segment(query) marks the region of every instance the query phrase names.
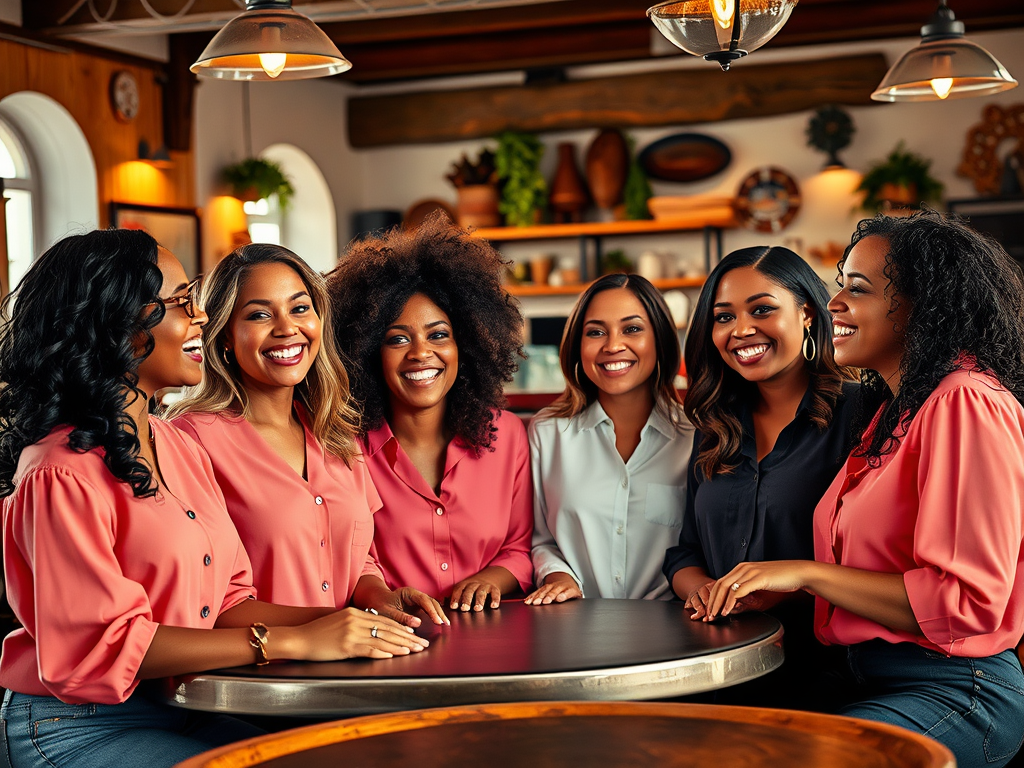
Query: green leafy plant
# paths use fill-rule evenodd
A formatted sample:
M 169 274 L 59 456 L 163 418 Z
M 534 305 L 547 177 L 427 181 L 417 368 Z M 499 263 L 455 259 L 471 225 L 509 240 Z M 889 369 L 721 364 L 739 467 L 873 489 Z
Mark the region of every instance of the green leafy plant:
M 509 226 L 529 226 L 536 223 L 538 215 L 546 208 L 548 200 L 547 184 L 539 169 L 545 146 L 532 134 L 507 131 L 497 137 L 498 147 L 495 157 L 498 176 L 501 186 L 501 199 L 499 208 Z
M 623 194 L 625 216 L 626 220 L 644 220 L 652 218 L 648 205 L 648 201 L 653 193 L 648 177 L 640 163 L 635 151 L 635 141 L 631 136 L 627 138 L 631 159 Z
M 223 181 L 231 187 L 233 195 L 242 199 L 264 199 L 276 193 L 282 210 L 287 208 L 294 193 L 294 188 L 277 163 L 259 158 L 248 158 L 236 164 L 225 167 L 221 173 Z
M 883 210 L 887 203 L 894 202 L 918 206 L 923 202 L 936 202 L 941 200 L 944 186 L 930 174 L 931 161 L 906 149 L 902 140 L 885 160 L 873 165 L 864 176 L 857 190 L 866 193 L 862 206 L 866 211 L 877 212 Z
M 624 250 L 616 249 L 604 253 L 601 259 L 601 274 L 626 273 L 631 273 L 633 270 L 633 263 L 626 255 Z

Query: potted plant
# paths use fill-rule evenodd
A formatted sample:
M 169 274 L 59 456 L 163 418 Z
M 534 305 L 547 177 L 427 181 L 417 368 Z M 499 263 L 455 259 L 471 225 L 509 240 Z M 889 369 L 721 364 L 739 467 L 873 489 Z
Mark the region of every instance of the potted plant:
M 540 163 L 544 153 L 544 147 L 534 134 L 505 131 L 497 137 L 498 149 L 495 157 L 498 177 L 502 185 L 500 210 L 509 226 L 529 226 L 537 223 L 540 215 L 547 205 L 548 195 L 547 183 L 540 172 Z
M 931 161 L 906 149 L 901 141 L 885 160 L 872 166 L 862 179 L 857 191 L 866 192 L 861 208 L 873 212 L 885 211 L 895 207 L 917 207 L 924 202 L 936 202 L 942 199 L 943 185 L 930 174 Z
M 635 141 L 632 137 L 628 137 L 627 142 L 631 159 L 623 192 L 623 212 L 625 220 L 646 220 L 652 218 L 648 206 L 648 201 L 652 196 L 653 192 L 647 175 L 640 162 L 635 150 Z
M 464 154 L 459 162 L 454 163 L 446 178 L 455 186 L 458 196 L 456 216 L 459 224 L 464 227 L 490 227 L 500 225 L 499 198 L 494 152 L 484 148 L 479 154 L 476 161 L 472 161 Z
M 231 187 L 233 195 L 242 200 L 257 200 L 267 198 L 276 193 L 281 209 L 286 209 L 294 193 L 294 188 L 277 163 L 260 158 L 248 158 L 236 164 L 225 167 L 221 173 L 223 181 Z

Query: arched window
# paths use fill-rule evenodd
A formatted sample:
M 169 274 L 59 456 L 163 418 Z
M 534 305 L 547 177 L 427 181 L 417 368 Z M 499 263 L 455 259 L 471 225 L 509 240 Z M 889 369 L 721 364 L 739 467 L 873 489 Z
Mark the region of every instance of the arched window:
M 38 205 L 37 174 L 33 173 L 33 162 L 13 126 L 0 119 L 0 176 L 3 180 L 4 195 L 7 199 L 6 212 L 9 287 L 14 289 L 31 264 L 37 238 L 38 218 Z

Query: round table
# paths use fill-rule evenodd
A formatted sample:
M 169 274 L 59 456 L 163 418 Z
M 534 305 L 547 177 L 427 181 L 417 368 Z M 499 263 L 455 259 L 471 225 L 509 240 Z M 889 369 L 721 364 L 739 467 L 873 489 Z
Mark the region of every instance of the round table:
M 467 613 L 449 611 L 450 628 L 426 623 L 417 631 L 431 642 L 423 653 L 377 661 L 361 659 L 326 663 L 282 663 L 220 670 L 164 680 L 161 694 L 171 704 L 192 709 L 239 714 L 309 717 L 337 716 L 478 703 L 518 701 L 658 699 L 696 693 L 733 685 L 759 677 L 782 664 L 782 627 L 776 619 L 761 613 L 741 614 L 716 623 L 693 622 L 680 602 L 600 599 L 586 599 L 545 606 L 528 606 L 520 601 L 504 601 L 499 609 Z
M 359 718 L 301 728 L 254 739 L 207 752 L 180 764 L 177 768 L 334 768 L 338 766 L 413 766 L 420 768 L 485 765 L 506 768 L 543 768 L 559 766 L 662 768 L 777 768 L 954 768 L 955 762 L 949 750 L 933 740 L 894 726 L 851 718 L 793 711 L 684 704 L 621 702 L 563 702 L 502 704 L 427 710 Z

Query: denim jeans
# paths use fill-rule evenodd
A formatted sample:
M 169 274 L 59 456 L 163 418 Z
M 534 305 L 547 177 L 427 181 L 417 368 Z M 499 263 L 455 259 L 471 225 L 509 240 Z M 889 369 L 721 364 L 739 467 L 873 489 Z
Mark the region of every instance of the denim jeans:
M 956 757 L 958 768 L 998 768 L 1005 765 L 1024 742 L 1024 674 L 1013 650 L 983 658 L 949 657 L 910 643 L 891 644 L 880 640 L 851 646 L 848 650 L 849 671 L 853 674 L 853 702 L 840 708 L 839 714 L 897 725 L 933 738 L 948 747 Z
M 122 705 L 66 704 L 53 697 L 29 695 L 7 691 L 0 712 L 0 768 L 60 768 L 64 766 L 79 768 L 167 768 L 209 749 L 262 734 L 261 729 L 227 716 L 182 710 L 149 700 L 138 690 Z

